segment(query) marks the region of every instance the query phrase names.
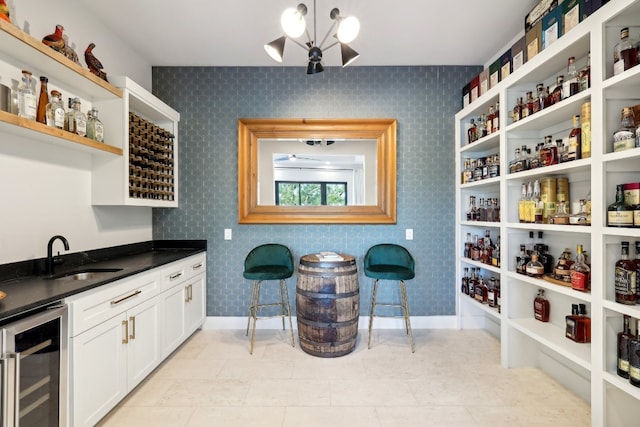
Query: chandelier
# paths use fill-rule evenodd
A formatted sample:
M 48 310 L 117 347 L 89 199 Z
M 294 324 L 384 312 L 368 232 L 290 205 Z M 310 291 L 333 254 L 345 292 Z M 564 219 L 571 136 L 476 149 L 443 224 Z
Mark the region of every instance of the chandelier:
M 289 8 L 284 11 L 281 17 L 281 24 L 285 35 L 263 46 L 268 53 L 276 62 L 282 62 L 286 39 L 290 40 L 308 52 L 308 59 L 307 74 L 316 74 L 325 70 L 322 64 L 323 49 L 327 50 L 336 45 L 340 45 L 343 68 L 358 58 L 359 54 L 348 45 L 358 35 L 360 27 L 359 20 L 354 16 L 342 17 L 338 8 L 333 8 L 330 13 L 330 17 L 334 22 L 320 43 L 317 43 L 316 6 L 316 1 L 314 0 L 313 5 L 314 20 L 313 39 L 306 25 L 305 17 L 307 13 L 307 6 L 301 2 L 296 8 Z M 337 32 L 333 35 L 337 40 L 324 48 L 325 43 L 337 26 Z M 295 39 L 306 33 L 307 42 L 302 43 Z

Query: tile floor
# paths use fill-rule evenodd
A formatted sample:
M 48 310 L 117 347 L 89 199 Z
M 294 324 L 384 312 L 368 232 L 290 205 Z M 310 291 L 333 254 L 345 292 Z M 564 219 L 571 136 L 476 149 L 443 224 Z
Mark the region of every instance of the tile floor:
M 406 336 L 399 330 L 380 330 L 375 332 L 372 350 L 366 348 L 367 331 L 359 331 L 357 347 L 353 353 L 339 358 L 317 358 L 304 353 L 297 344 L 294 348 L 287 344 L 288 334 L 274 330 L 257 330 L 254 355 L 249 355 L 249 340 L 241 330 L 206 330 L 197 332 L 98 425 L 102 427 L 168 427 L 225 426 L 331 427 L 492 426 L 516 427 L 521 426 L 590 426 L 590 406 L 542 372 L 534 369 L 502 369 L 499 364 L 499 342 L 485 331 L 414 330 L 416 352 L 411 354 Z

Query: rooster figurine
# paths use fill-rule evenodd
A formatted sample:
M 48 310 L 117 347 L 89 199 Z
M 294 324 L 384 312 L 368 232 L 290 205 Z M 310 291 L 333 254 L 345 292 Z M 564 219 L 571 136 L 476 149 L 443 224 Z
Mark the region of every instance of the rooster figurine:
M 0 0 L 0 19 L 4 20 L 10 23 L 11 22 L 10 17 L 10 12 L 5 0 Z
M 63 36 L 64 26 L 57 24 L 56 28 L 54 33 L 46 36 L 42 39 L 42 43 L 46 45 L 59 52 L 63 50 L 65 46 L 65 42 Z
M 99 60 L 95 57 L 92 51 L 96 45 L 94 43 L 90 43 L 86 49 L 84 53 L 85 58 L 85 62 L 86 62 L 90 72 L 108 82 L 107 75 L 103 70 L 103 66 Z

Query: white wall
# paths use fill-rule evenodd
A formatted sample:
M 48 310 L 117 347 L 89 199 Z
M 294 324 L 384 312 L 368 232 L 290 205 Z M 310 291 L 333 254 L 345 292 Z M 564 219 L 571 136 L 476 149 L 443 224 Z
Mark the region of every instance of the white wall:
M 20 138 L 0 130 L 0 185 L 2 200 L 0 207 L 0 264 L 46 256 L 46 246 L 49 238 L 56 234 L 63 234 L 69 241 L 71 252 L 75 252 L 152 239 L 151 209 L 132 207 L 92 207 L 91 202 L 91 154 Z M 83 50 L 92 40 L 96 45 L 95 53 L 110 75 L 127 75 L 148 89 L 151 84 L 151 66 L 114 34 L 110 33 L 97 19 L 83 9 L 85 3 L 75 0 L 46 1 L 42 0 L 9 0 L 13 22 L 24 29 L 26 21 L 29 34 L 37 38 L 52 33 L 56 24 L 62 23 L 84 66 Z M 20 77 L 6 64 L 0 64 L 0 82 L 11 86 L 11 80 Z M 59 241 L 54 249 L 64 252 Z

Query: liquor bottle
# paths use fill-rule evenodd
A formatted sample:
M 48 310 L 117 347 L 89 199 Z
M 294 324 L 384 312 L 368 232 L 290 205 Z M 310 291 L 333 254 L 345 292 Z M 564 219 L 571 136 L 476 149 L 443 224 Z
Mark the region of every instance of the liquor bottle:
M 497 307 L 497 303 L 498 287 L 497 281 L 495 277 L 491 277 L 488 282 L 487 289 L 487 302 L 488 306 L 493 308 Z
M 567 202 L 563 201 L 556 204 L 556 213 L 549 215 L 549 223 L 559 225 L 566 225 L 570 223 L 570 215 L 566 211 L 566 203 Z
M 590 88 L 591 79 L 590 70 L 590 51 L 587 56 L 587 61 L 585 67 L 580 70 L 579 75 L 580 91 L 586 90 Z
M 488 290 L 485 282 L 482 276 L 478 274 L 478 280 L 476 286 L 475 285 L 474 298 L 475 300 L 481 303 L 486 303 L 487 301 L 487 292 Z
M 553 274 L 554 269 L 555 265 L 554 258 L 548 251 L 548 247 L 543 241 L 543 231 L 538 231 L 538 238 L 535 244 L 534 249 L 539 255 L 539 261 L 544 265 L 545 274 Z
M 532 113 L 536 113 L 543 109 L 544 101 L 541 102 L 542 94 L 543 88 L 544 90 L 544 84 L 540 83 L 536 85 L 536 95 L 533 102 L 533 106 Z
M 492 122 L 492 133 L 498 132 L 500 128 L 499 123 L 500 112 L 499 111 L 499 103 L 497 100 L 496 102 L 493 119 Z
M 104 128 L 102 123 L 98 117 L 98 111 L 94 106 L 89 112 L 87 123 L 87 137 L 95 140 L 99 142 L 104 142 Z
M 496 267 L 500 267 L 500 236 L 498 236 L 497 239 L 496 244 L 492 253 L 491 264 L 492 265 Z
M 48 78 L 44 76 L 40 76 L 40 92 L 38 101 L 37 106 L 36 117 L 36 121 L 41 123 L 46 124 L 46 108 L 49 102 L 48 90 L 47 86 Z
M 635 241 L 635 248 L 636 254 L 634 262 L 635 263 L 636 281 L 636 302 L 640 300 L 640 241 Z
M 544 289 L 539 289 L 533 305 L 534 307 L 534 316 L 536 320 L 543 322 L 548 322 L 550 314 L 550 306 L 549 302 L 544 295 Z
M 67 111 L 65 115 L 64 126 L 64 130 L 73 133 L 75 133 L 75 114 L 73 108 L 73 98 L 68 98 L 68 106 Z
M 576 260 L 570 267 L 570 277 L 572 289 L 584 292 L 590 291 L 590 267 L 585 262 L 582 245 L 578 243 L 577 248 Z
M 488 198 L 486 201 L 486 221 L 489 222 L 495 222 L 494 215 L 494 211 L 495 213 L 493 198 Z
M 629 346 L 630 342 L 635 337 L 631 334 L 630 327 L 630 316 L 624 314 L 623 321 L 623 329 L 617 335 L 617 374 L 624 378 L 629 378 Z
M 527 255 L 531 256 L 534 253 L 535 249 L 534 231 L 529 231 L 529 234 L 528 239 L 526 243 L 526 251 Z
M 539 152 L 540 148 L 544 144 L 540 143 L 536 145 L 534 152 L 531 156 L 529 165 L 531 169 L 535 169 L 539 167 L 540 167 L 540 157 Z
M 591 320 L 589 316 L 587 316 L 586 309 L 586 304 L 581 303 L 579 306 L 579 314 L 577 332 L 578 332 L 576 341 L 582 343 L 591 343 Z
M 489 106 L 489 112 L 486 119 L 486 134 L 488 135 L 492 133 L 493 131 L 493 120 L 495 116 L 494 110 L 493 106 Z
M 473 244 L 471 238 L 471 233 L 467 233 L 466 237 L 466 241 L 464 245 L 464 251 L 463 256 L 466 258 L 470 258 L 471 254 L 471 248 Z
M 517 101 L 512 112 L 512 118 L 513 122 L 517 122 L 518 121 L 522 118 L 523 100 L 520 96 Z
M 18 87 L 18 113 L 19 117 L 35 120 L 37 113 L 37 104 L 34 89 L 35 82 L 30 71 L 26 70 L 22 70 L 22 77 Z
M 461 293 L 463 293 L 467 295 L 469 294 L 469 287 L 468 289 L 469 281 L 469 269 L 470 268 L 466 267 L 464 269 L 464 273 L 462 278 L 461 287 Z
M 584 102 L 581 107 L 581 155 L 582 159 L 591 157 L 591 122 L 590 124 L 591 116 L 591 102 Z M 636 138 L 636 143 L 638 141 Z
M 564 79 L 564 75 L 561 75 L 556 77 L 556 85 L 552 93 L 552 104 L 556 104 L 564 99 L 563 89 Z
M 637 42 L 629 37 L 629 29 L 627 27 L 621 29 L 620 34 L 620 42 L 615 45 L 614 50 L 614 56 L 613 75 L 617 75 L 637 65 Z
M 533 195 L 534 211 L 534 223 L 539 224 L 543 224 L 543 219 L 544 203 L 541 198 L 540 191 L 540 184 L 539 180 L 535 180 L 534 183 Z
M 640 387 L 640 319 L 636 321 L 636 330 L 635 337 L 629 341 L 629 380 L 631 384 L 637 387 Z
M 529 256 L 526 253 L 525 249 L 525 245 L 520 245 L 520 252 L 519 254 L 516 258 L 516 272 L 520 274 L 526 274 L 526 266 L 530 260 Z
M 553 98 L 553 94 L 548 85 L 546 88 L 545 96 L 546 94 L 545 104 L 544 108 L 547 108 L 553 105 L 554 102 Z
M 624 199 L 624 185 L 616 185 L 616 201 L 607 207 L 607 226 L 612 227 L 633 227 L 633 211 L 631 207 L 627 205 Z
M 475 287 L 477 283 L 476 270 L 476 268 L 472 267 L 471 270 L 471 276 L 469 277 L 468 288 L 470 298 L 475 298 Z
M 535 100 L 531 91 L 527 92 L 526 93 L 526 101 L 527 116 L 529 116 L 535 113 L 535 109 L 534 104 L 535 104 Z
M 636 305 L 637 291 L 636 267 L 635 262 L 629 259 L 629 241 L 621 241 L 621 257 L 615 264 L 614 282 L 615 286 L 615 301 L 622 304 L 631 305 Z
M 64 129 L 65 113 L 61 98 L 60 92 L 56 90 L 52 90 L 50 102 L 46 105 L 46 124 L 49 126 L 55 127 L 59 129 Z
M 471 252 L 471 259 L 475 261 L 479 261 L 480 259 L 480 249 L 481 251 L 478 235 L 474 235 L 474 240 L 473 238 L 474 244 L 472 245 Z
M 612 148 L 613 152 L 621 151 L 633 148 L 635 147 L 635 135 L 636 131 L 634 114 L 632 107 L 624 107 L 621 112 L 621 126 L 613 133 L 613 144 Z
M 563 96 L 566 98 L 574 95 L 578 93 L 580 89 L 580 84 L 575 64 L 575 57 L 569 57 L 567 64 L 567 72 L 565 81 L 563 83 Z
M 567 161 L 569 161 L 581 159 L 581 134 L 580 115 L 573 115 L 573 127 L 570 132 L 568 140 Z
M 480 201 L 480 205 L 478 209 L 478 221 L 481 221 L 486 222 L 487 220 L 487 209 L 485 203 L 485 199 L 481 197 Z
M 566 329 L 565 336 L 570 339 L 576 341 L 577 331 L 577 319 L 579 315 L 579 309 L 578 304 L 572 304 L 571 315 L 565 316 L 566 325 Z
M 79 98 L 74 98 L 73 102 L 74 124 L 74 132 L 80 136 L 86 136 L 87 124 L 87 119 L 85 115 L 81 110 L 81 102 Z
M 557 263 L 554 269 L 554 277 L 558 280 L 569 283 L 571 282 L 570 269 L 574 262 L 571 257 L 571 250 L 567 247 L 563 252 L 559 258 Z
M 552 139 L 552 135 L 547 135 L 544 139 L 544 144 L 540 150 L 540 154 L 541 162 L 542 166 L 549 166 L 554 165 L 558 163 L 558 149 Z
M 521 187 L 521 196 L 518 202 L 518 218 L 520 223 L 524 223 L 527 222 L 527 216 L 526 212 L 527 204 L 527 184 L 523 183 Z
M 532 277 L 537 278 L 541 278 L 544 274 L 544 268 L 543 264 L 539 260 L 538 252 L 534 252 L 531 256 L 531 260 L 526 264 L 526 275 Z
M 526 198 L 527 196 L 525 211 L 525 223 L 534 223 L 534 218 L 535 204 L 533 198 L 533 184 L 530 180 L 527 184 L 527 191 Z M 529 253 L 533 249 L 532 244 L 531 247 L 528 247 Z
M 473 118 L 471 118 L 470 121 L 470 125 L 468 130 L 467 131 L 467 143 L 470 144 L 476 141 L 478 138 L 477 128 L 475 122 Z
M 586 207 L 586 202 L 584 198 L 579 200 L 580 207 L 578 212 L 570 215 L 570 225 L 590 225 L 590 221 L 587 214 Z
M 481 114 L 481 115 L 478 119 L 477 125 L 478 139 L 487 136 L 486 119 L 484 114 Z

